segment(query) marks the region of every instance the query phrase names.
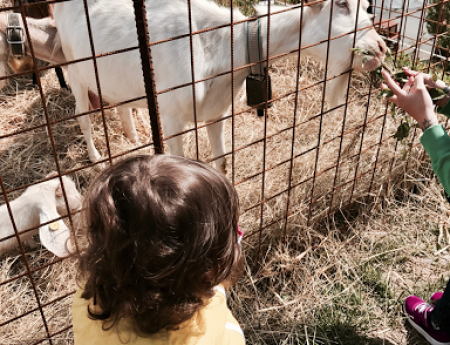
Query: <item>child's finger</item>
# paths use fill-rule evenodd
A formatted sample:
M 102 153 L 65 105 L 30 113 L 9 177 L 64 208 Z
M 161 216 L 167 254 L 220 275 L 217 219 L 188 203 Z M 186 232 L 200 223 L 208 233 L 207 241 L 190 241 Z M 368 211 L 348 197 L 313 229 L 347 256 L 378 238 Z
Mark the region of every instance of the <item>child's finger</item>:
M 382 73 L 386 83 L 389 89 L 396 95 L 404 93 L 403 92 L 401 88 L 396 84 L 388 73 L 384 70 L 382 70 Z
M 419 72 L 411 70 L 407 67 L 403 67 L 404 72 L 409 76 L 416 76 L 418 73 Z
M 404 85 L 402 89 L 404 92 L 409 93 L 412 86 L 414 84 L 415 78 L 414 76 L 410 76 L 408 79 L 408 80 Z
M 387 101 L 395 103 L 397 106 L 397 102 L 398 98 L 397 95 L 393 95 L 395 96 L 387 97 L 386 99 Z
M 423 75 L 422 73 L 418 73 L 415 78 L 415 88 L 425 88 Z

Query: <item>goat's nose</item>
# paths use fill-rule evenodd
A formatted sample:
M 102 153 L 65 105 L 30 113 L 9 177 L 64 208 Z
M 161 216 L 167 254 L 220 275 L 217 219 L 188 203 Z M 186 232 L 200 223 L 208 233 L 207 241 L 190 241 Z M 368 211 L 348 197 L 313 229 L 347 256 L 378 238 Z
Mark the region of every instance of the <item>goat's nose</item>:
M 379 39 L 377 43 L 378 43 L 379 54 L 382 58 L 387 52 L 387 46 L 385 42 L 383 41 L 385 40 Z

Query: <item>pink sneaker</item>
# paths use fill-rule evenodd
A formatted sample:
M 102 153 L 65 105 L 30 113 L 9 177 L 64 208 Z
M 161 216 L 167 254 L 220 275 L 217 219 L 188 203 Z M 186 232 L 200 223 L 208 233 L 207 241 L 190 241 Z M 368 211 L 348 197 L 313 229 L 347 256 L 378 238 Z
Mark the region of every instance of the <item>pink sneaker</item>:
M 404 303 L 404 311 L 410 324 L 421 334 L 425 337 L 428 342 L 433 345 L 450 345 L 450 338 L 447 334 L 442 331 L 437 331 L 432 328 L 428 321 L 429 316 L 434 307 L 428 304 L 420 298 L 416 296 L 409 296 Z
M 435 305 L 440 298 L 442 298 L 443 292 L 435 292 L 430 298 L 430 300 L 429 300 L 432 305 Z

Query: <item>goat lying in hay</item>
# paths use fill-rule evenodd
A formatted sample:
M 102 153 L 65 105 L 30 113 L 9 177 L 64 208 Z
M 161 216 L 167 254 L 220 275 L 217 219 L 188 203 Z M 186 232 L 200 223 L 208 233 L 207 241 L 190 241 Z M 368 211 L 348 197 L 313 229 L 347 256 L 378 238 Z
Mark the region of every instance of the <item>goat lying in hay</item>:
M 280 13 L 286 7 L 272 6 L 270 24 L 270 57 L 297 50 L 301 31 L 302 47 L 311 46 L 302 53 L 324 61 L 326 56 L 327 43 L 315 44 L 328 38 L 330 10 L 333 5 L 331 37 L 344 36 L 331 40 L 328 67 L 329 76 L 339 75 L 352 67 L 361 71 L 368 71 L 378 67 L 386 52 L 386 45 L 374 29 L 367 11 L 368 0 L 361 0 L 357 9 L 358 0 L 326 0 L 304 7 L 302 24 L 299 6 L 292 10 Z M 193 35 L 194 67 L 196 80 L 222 73 L 226 74 L 196 84 L 197 120 L 208 122 L 218 120 L 227 114 L 231 104 L 231 76 L 228 72 L 231 68 L 231 31 L 228 27 Z M 88 0 L 90 20 L 96 53 L 100 54 L 135 46 L 137 41 L 133 4 L 126 0 Z M 97 59 L 98 70 L 103 98 L 110 102 L 122 102 L 145 94 L 139 53 L 135 50 L 129 52 L 107 56 Z M 158 91 L 192 82 L 189 36 L 152 46 L 152 53 Z M 54 17 L 63 52 L 68 61 L 90 56 L 91 52 L 83 4 L 79 1 L 55 3 Z M 173 0 L 169 2 L 146 0 L 149 23 L 149 30 L 152 41 L 164 40 L 189 33 L 188 9 L 185 0 Z M 181 132 L 188 123 L 194 121 L 192 90 L 190 86 L 159 95 L 158 99 L 165 136 L 171 136 Z M 97 90 L 92 60 L 67 66 L 70 83 L 76 102 L 76 114 L 89 111 L 89 90 Z M 192 31 L 230 24 L 230 10 L 208 0 L 192 0 Z M 216 161 L 217 168 L 225 173 L 226 167 L 224 137 L 224 121 L 219 121 L 207 127 L 214 157 L 219 157 Z M 247 23 L 241 23 L 234 26 L 234 68 L 247 65 Z M 342 101 L 347 88 L 348 73 L 327 83 L 327 94 L 330 107 L 334 107 Z M 87 143 L 89 158 L 94 162 L 100 160 L 100 155 L 94 146 L 89 115 L 78 118 Z M 350 66 L 357 13 L 359 13 L 357 27 L 362 30 L 356 33 L 356 47 L 365 49 L 372 54 L 364 64 L 360 56 L 354 56 L 353 66 Z M 184 155 L 181 135 L 166 141 L 171 154 Z M 234 72 L 235 99 L 249 72 L 248 68 Z M 260 19 L 263 60 L 267 47 L 267 15 Z M 128 104 L 128 131 L 135 132 L 131 116 L 131 107 L 141 108 L 146 107 L 146 99 Z M 235 11 L 233 20 L 238 21 L 247 19 L 241 12 Z M 259 14 L 265 14 L 268 8 L 261 6 L 255 6 Z M 35 50 L 40 50 L 41 46 L 34 44 Z
M 62 220 L 46 225 L 39 225 L 61 217 L 67 216 L 67 209 L 64 199 L 61 185 L 59 179 L 55 178 L 50 180 L 30 187 L 18 198 L 10 202 L 12 212 L 17 230 L 21 231 L 40 226 L 39 229 L 29 231 L 19 236 L 21 240 L 28 243 L 33 248 L 36 244 L 32 237 L 39 232 L 41 242 L 45 247 L 56 255 L 61 257 L 67 255 L 66 244 L 70 234 L 69 230 Z M 0 207 L 0 255 L 18 245 L 14 230 L 6 204 Z M 70 212 L 81 208 L 81 204 L 82 198 L 73 181 L 64 175 L 63 181 Z M 56 173 L 50 173 L 47 178 L 56 176 Z

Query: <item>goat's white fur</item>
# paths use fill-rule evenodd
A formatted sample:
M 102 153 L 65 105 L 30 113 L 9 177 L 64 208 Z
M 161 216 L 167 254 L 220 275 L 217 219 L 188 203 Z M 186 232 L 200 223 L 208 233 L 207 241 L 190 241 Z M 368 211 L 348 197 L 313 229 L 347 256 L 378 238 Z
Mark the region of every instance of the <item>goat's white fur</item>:
M 372 26 L 367 10 L 367 0 L 360 0 L 360 9 L 356 9 L 358 0 L 327 0 L 320 4 L 304 7 L 303 23 L 300 23 L 300 6 L 294 10 L 280 13 L 285 7 L 271 6 L 270 33 L 270 55 L 274 56 L 292 51 L 298 48 L 301 27 L 303 48 L 327 39 L 331 5 L 333 9 L 331 38 L 354 31 L 357 11 L 358 15 L 358 28 Z M 89 13 L 96 54 L 109 52 L 138 45 L 133 7 L 129 0 L 88 0 Z M 122 102 L 145 94 L 139 51 L 133 51 L 97 59 L 98 70 L 103 98 L 111 102 Z M 196 81 L 231 70 L 231 31 L 229 26 L 193 36 L 195 75 Z M 191 82 L 191 63 L 189 37 L 152 46 L 152 54 L 156 77 L 156 86 L 158 91 Z M 54 16 L 63 52 L 68 60 L 80 59 L 91 55 L 84 8 L 81 1 L 55 3 Z M 328 65 L 328 76 L 338 75 L 352 67 L 361 70 L 376 69 L 386 50 L 385 44 L 371 27 L 356 33 L 356 46 L 370 50 L 375 56 L 362 67 L 362 58 L 355 56 L 354 65 L 350 66 L 354 34 L 350 34 L 331 41 Z M 186 0 L 146 0 L 150 37 L 153 42 L 189 33 L 188 9 Z M 230 73 L 196 84 L 197 120 L 203 122 L 215 121 L 226 115 L 231 104 L 231 78 Z M 181 132 L 189 122 L 194 121 L 192 89 L 190 86 L 159 95 L 158 100 L 165 137 Z M 88 90 L 96 92 L 97 88 L 92 60 L 68 66 L 70 84 L 76 99 L 76 113 L 83 113 L 89 110 Z M 230 10 L 207 0 L 192 0 L 192 31 L 230 24 Z M 246 65 L 246 23 L 234 25 L 234 68 Z M 331 108 L 335 107 L 342 101 L 347 89 L 348 74 L 328 82 L 326 94 Z M 224 122 L 220 121 L 207 127 L 214 157 L 225 155 L 224 134 Z M 79 117 L 80 126 L 87 142 L 88 153 L 91 161 L 97 161 L 100 156 L 93 143 L 89 116 Z M 130 111 L 125 107 L 145 108 L 147 102 L 143 100 L 121 107 L 121 114 L 128 137 L 137 139 Z M 301 54 L 311 56 L 322 61 L 326 60 L 327 43 L 323 43 L 303 50 Z M 166 141 L 171 154 L 184 155 L 181 135 Z M 234 73 L 235 97 L 243 86 L 249 69 L 242 69 Z M 266 52 L 267 32 L 267 16 L 261 20 L 263 51 Z M 215 160 L 219 170 L 225 171 L 225 157 Z M 235 10 L 234 21 L 245 20 L 245 16 Z M 258 13 L 267 12 L 267 7 L 256 6 Z
M 55 231 L 51 230 L 48 225 L 39 226 L 50 221 L 67 215 L 67 208 L 64 201 L 62 190 L 59 178 L 55 178 L 50 180 L 30 187 L 18 198 L 10 202 L 13 218 L 18 231 L 21 231 L 40 226 L 40 228 L 26 232 L 20 236 L 21 240 L 28 243 L 31 247 L 37 245 L 32 237 L 39 232 L 41 243 L 49 250 L 58 256 L 67 256 L 66 242 L 69 237 L 69 230 L 62 220 L 59 220 L 59 229 Z M 13 248 L 19 245 L 15 236 L 3 241 L 1 240 L 15 234 L 6 203 L 0 207 L 0 255 Z M 65 175 L 62 179 L 67 197 L 70 211 L 73 211 L 81 207 L 81 196 L 77 190 L 73 181 Z

